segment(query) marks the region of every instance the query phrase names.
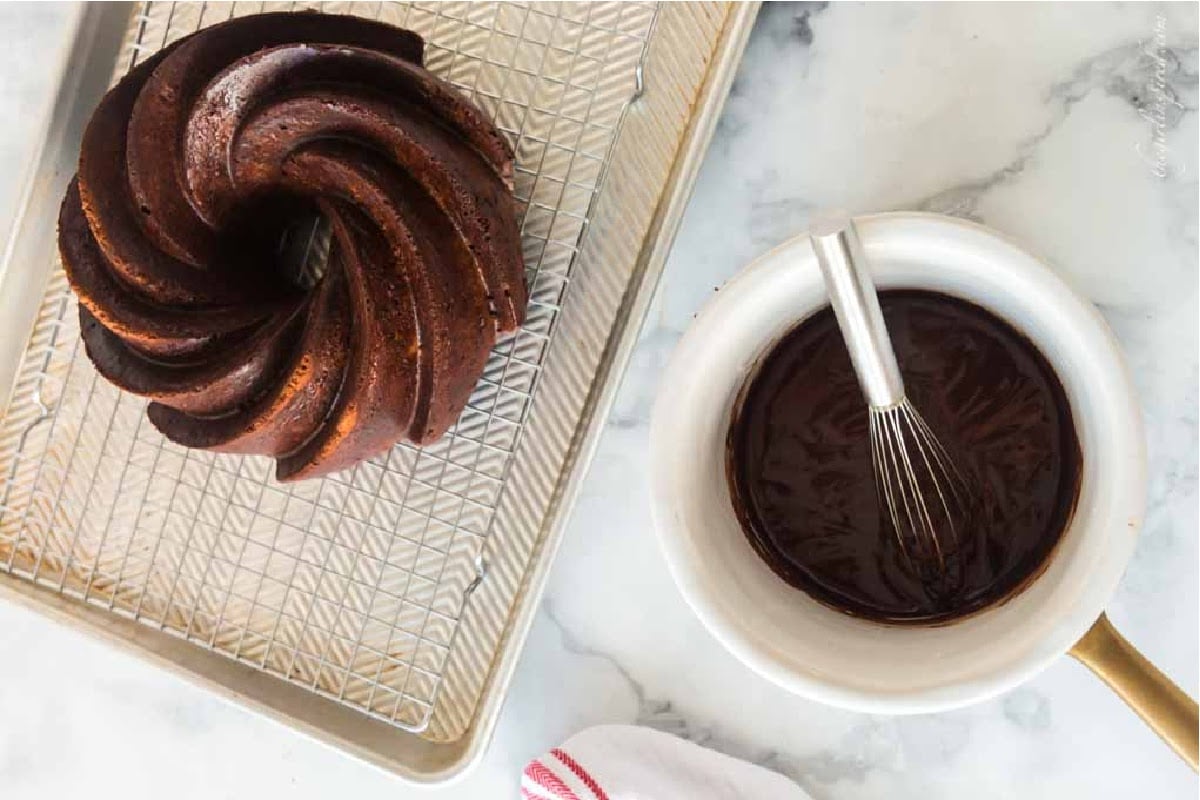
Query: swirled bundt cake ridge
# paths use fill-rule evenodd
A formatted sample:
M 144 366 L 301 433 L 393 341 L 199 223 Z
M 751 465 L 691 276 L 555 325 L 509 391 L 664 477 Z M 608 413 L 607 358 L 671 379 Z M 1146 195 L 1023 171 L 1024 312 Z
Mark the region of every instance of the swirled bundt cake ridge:
M 423 42 L 416 34 L 355 17 L 302 12 L 257 15 L 224 22 L 183 39 L 135 67 L 102 99 L 85 132 L 78 175 L 67 191 L 60 216 L 59 241 L 65 272 L 80 301 L 81 337 L 97 371 L 120 388 L 149 398 L 148 419 L 167 437 L 186 446 L 275 456 L 280 480 L 311 477 L 351 466 L 404 438 L 421 444 L 440 437 L 462 412 L 497 335 L 522 323 L 527 296 L 512 187 L 513 157 L 506 140 L 479 109 L 421 66 Z M 276 243 L 297 206 L 322 215 L 333 232 L 326 270 L 313 287 L 303 290 L 287 273 Z

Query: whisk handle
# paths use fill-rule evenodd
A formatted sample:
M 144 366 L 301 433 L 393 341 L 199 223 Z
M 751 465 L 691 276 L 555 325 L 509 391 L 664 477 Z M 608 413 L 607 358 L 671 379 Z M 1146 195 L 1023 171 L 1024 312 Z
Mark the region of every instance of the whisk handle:
M 860 240 L 852 219 L 843 215 L 827 215 L 814 220 L 810 228 L 810 235 L 838 323 L 848 347 L 855 371 L 869 405 L 873 407 L 886 408 L 898 405 L 904 398 L 904 386 Z

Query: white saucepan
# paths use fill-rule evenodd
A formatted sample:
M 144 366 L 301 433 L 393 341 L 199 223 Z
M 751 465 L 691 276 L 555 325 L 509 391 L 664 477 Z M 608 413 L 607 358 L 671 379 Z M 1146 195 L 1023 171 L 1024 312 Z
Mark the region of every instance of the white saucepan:
M 1004 318 L 1034 342 L 1059 375 L 1070 403 L 1084 460 L 1077 509 L 1042 573 L 1008 601 L 956 622 L 930 627 L 882 625 L 836 612 L 782 581 L 752 550 L 733 512 L 725 469 L 726 440 L 733 402 L 756 363 L 780 336 L 829 302 L 808 237 L 801 235 L 763 256 L 728 282 L 702 310 L 672 356 L 655 409 L 651 437 L 655 522 L 673 575 L 690 605 L 715 636 L 750 667 L 779 684 L 809 698 L 864 712 L 900 714 L 932 712 L 979 702 L 1018 685 L 1069 651 L 1097 671 L 1194 766 L 1197 746 L 1196 703 L 1171 684 L 1114 631 L 1102 614 L 1133 550 L 1145 507 L 1146 455 L 1139 406 L 1117 343 L 1098 312 L 1041 262 L 995 232 L 967 222 L 936 215 L 901 213 L 858 218 L 858 230 L 879 288 L 922 288 L 966 299 Z

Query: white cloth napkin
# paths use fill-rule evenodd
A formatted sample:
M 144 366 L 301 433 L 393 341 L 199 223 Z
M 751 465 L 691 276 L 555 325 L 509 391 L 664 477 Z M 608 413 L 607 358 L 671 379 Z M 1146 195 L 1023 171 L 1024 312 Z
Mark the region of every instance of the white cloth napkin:
M 765 800 L 810 800 L 809 796 L 796 785 L 779 774 L 652 729 L 622 725 L 604 725 L 585 730 L 528 764 L 521 779 L 521 799 L 526 800 Z

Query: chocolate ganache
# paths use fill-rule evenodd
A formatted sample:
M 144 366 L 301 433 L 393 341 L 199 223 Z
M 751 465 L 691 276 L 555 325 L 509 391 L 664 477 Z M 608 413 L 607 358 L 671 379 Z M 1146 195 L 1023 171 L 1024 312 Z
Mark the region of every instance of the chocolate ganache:
M 1066 394 L 1048 362 L 1030 341 L 992 313 L 963 300 L 925 291 L 882 291 L 881 304 L 909 397 L 951 452 L 973 488 L 971 508 L 954 541 L 945 542 L 945 569 L 932 570 L 906 557 L 876 492 L 869 441 L 867 408 L 832 310 L 827 307 L 805 320 L 775 344 L 747 384 L 735 412 L 728 439 L 727 466 L 734 503 L 746 534 L 756 551 L 782 579 L 824 603 L 849 614 L 890 623 L 934 623 L 960 617 L 1008 597 L 1038 573 L 1068 524 L 1078 492 L 1082 460 Z

